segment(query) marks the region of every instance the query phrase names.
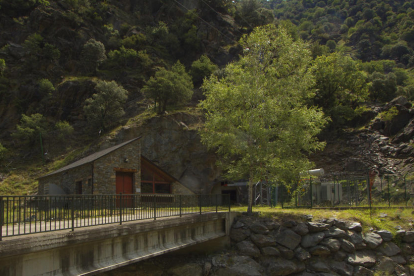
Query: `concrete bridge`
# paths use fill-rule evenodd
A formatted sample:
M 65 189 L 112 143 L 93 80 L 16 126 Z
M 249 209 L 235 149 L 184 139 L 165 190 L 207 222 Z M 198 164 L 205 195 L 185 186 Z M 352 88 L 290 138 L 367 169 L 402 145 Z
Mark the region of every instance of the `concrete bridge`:
M 226 212 L 211 212 L 213 213 L 196 214 L 179 217 L 160 218 L 156 220 L 146 220 L 126 222 L 121 225 L 117 224 L 102 225 L 84 228 L 77 228 L 76 231 L 65 230 L 4 238 L 0 243 L 0 276 L 59 275 L 93 275 L 176 250 L 229 235 L 231 225 L 236 213 Z

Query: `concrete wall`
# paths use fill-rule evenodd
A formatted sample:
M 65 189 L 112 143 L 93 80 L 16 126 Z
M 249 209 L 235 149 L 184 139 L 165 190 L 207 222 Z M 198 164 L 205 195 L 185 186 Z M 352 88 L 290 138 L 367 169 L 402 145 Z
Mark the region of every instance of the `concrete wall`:
M 139 139 L 122 147 L 99 159 L 94 162 L 94 175 L 93 180 L 94 190 L 94 194 L 116 194 L 116 172 L 113 168 L 118 168 L 135 170 L 138 172 L 134 173 L 133 182 L 133 190 L 135 194 L 137 189 L 141 189 L 141 179 L 140 168 L 141 150 L 140 141 Z M 128 158 L 128 162 L 124 161 Z
M 90 275 L 109 270 L 199 243 L 225 236 L 229 231 L 234 215 L 230 213 L 217 213 L 209 214 L 185 216 L 178 218 L 161 219 L 156 221 L 126 223 L 122 225 L 111 225 L 78 229 L 73 232 L 63 231 L 12 238 L 8 238 L 0 242 L 0 276 L 48 275 Z

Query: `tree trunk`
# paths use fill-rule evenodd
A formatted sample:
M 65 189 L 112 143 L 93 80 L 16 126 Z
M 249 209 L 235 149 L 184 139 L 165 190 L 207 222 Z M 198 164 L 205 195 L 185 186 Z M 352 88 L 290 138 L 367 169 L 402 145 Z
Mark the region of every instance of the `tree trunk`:
M 252 214 L 252 210 L 253 196 L 253 175 L 252 171 L 250 171 L 248 187 L 248 205 L 247 214 L 250 215 Z

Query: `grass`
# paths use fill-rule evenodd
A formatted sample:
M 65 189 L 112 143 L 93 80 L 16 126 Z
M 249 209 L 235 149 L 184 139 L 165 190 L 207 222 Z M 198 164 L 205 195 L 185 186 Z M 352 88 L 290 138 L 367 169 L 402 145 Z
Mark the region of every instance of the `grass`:
M 283 209 L 279 207 L 275 208 L 265 207 L 253 207 L 253 212 L 260 212 L 261 216 L 271 217 L 277 220 L 285 221 L 288 220 L 306 221 L 305 215 L 312 215 L 313 217 L 312 221 L 319 221 L 324 219 L 333 218 L 341 220 L 356 222 L 360 222 L 365 232 L 371 229 L 378 230 L 387 230 L 395 234 L 398 229 L 395 227 L 400 226 L 405 230 L 413 229 L 414 225 L 414 218 L 413 220 L 414 208 L 409 208 L 405 209 L 399 208 L 372 209 L 372 213 L 369 209 L 330 210 L 310 209 Z M 238 207 L 232 206 L 232 211 L 246 212 L 247 207 Z

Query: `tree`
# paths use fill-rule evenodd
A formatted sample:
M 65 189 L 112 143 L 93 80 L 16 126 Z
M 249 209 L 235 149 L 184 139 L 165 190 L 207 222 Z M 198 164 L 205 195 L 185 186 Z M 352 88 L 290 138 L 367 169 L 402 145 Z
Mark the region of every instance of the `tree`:
M 257 28 L 248 36 L 244 36 L 240 42 L 244 50 L 244 54 L 239 61 L 229 64 L 225 69 L 225 76 L 220 79 L 213 75 L 203 83 L 206 99 L 199 104 L 206 112 L 206 121 L 204 127 L 200 132 L 202 143 L 215 150 L 220 157 L 219 165 L 225 170 L 227 179 L 233 180 L 249 178 L 249 205 L 248 212 L 252 212 L 252 189 L 253 183 L 265 178 L 271 181 L 287 183 L 298 176 L 299 172 L 310 168 L 311 164 L 306 157 L 307 153 L 323 148 L 324 144 L 318 141 L 315 137 L 326 123 L 322 112 L 316 108 L 307 106 L 306 102 L 314 95 L 311 89 L 314 83 L 313 77 L 307 68 L 311 58 L 307 45 L 300 40 L 294 41 L 283 28 L 269 25 Z
M 311 70 L 316 79 L 315 88 L 317 92 L 313 100 L 315 105 L 322 108 L 326 115 L 330 116 L 335 124 L 343 124 L 347 120 L 352 118 L 353 109 L 357 107 L 358 103 L 365 101 L 368 97 L 368 87 L 366 82 L 367 76 L 360 68 L 359 63 L 355 61 L 350 57 L 337 53 L 331 53 L 333 54 L 320 56 L 314 60 Z
M 6 63 L 4 59 L 0 59 L 0 75 L 3 76 L 3 74 L 6 69 Z
M 84 111 L 89 123 L 94 127 L 100 128 L 106 130 L 112 125 L 117 122 L 119 118 L 125 114 L 123 106 L 127 99 L 128 91 L 114 81 L 109 82 L 105 81 L 98 81 L 95 88 L 97 92 L 85 101 Z
M 84 44 L 83 49 L 81 54 L 83 65 L 84 63 L 85 69 L 86 71 L 91 72 L 95 72 L 98 66 L 107 59 L 105 52 L 106 52 L 105 47 L 100 41 L 96 41 L 95 39 L 90 39 L 89 41 Z
M 207 55 L 202 55 L 200 58 L 192 63 L 190 73 L 195 84 L 201 84 L 204 78 L 210 76 L 214 71 L 218 69 L 218 66 L 212 62 L 211 61 L 208 57 Z
M 159 113 L 165 112 L 168 105 L 184 103 L 188 102 L 191 98 L 193 93 L 193 84 L 190 75 L 186 73 L 184 65 L 182 65 L 179 61 L 174 64 L 171 70 L 163 68 L 156 72 L 154 77 L 151 77 L 143 88 L 142 91 L 147 98 L 153 99 L 158 112 Z
M 11 135 L 20 140 L 28 142 L 31 145 L 35 144 L 40 139 L 40 135 L 45 134 L 49 131 L 49 125 L 45 118 L 44 118 L 42 114 L 37 113 L 29 116 L 22 114 L 21 122 L 17 126 L 17 131 Z

